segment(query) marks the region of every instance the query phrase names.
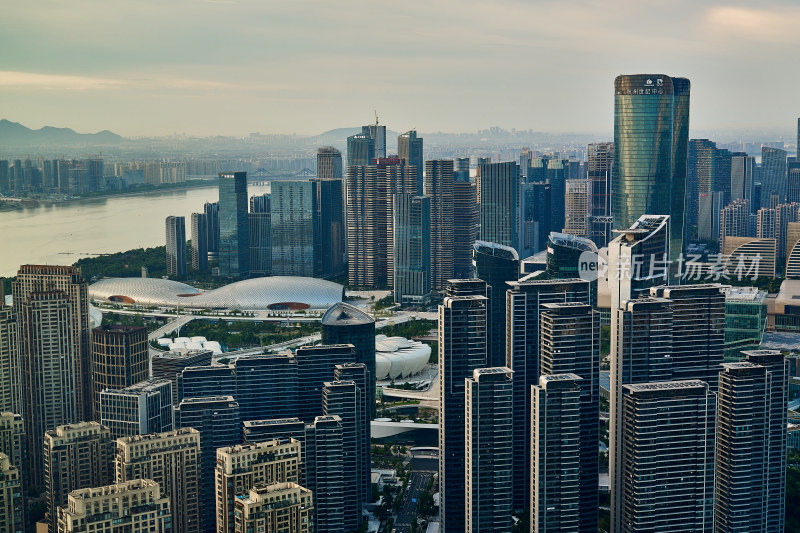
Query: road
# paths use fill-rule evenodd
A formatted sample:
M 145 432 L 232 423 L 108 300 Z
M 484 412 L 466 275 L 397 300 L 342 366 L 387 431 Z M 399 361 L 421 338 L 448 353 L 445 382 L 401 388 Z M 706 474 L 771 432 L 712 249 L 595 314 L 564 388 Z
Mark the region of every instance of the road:
M 396 533 L 409 533 L 411 529 L 411 524 L 414 518 L 417 517 L 417 508 L 420 495 L 425 489 L 430 479 L 438 469 L 438 458 L 416 457 L 411 459 L 410 467 L 412 471 L 404 498 L 397 515 L 395 522 L 395 527 Z

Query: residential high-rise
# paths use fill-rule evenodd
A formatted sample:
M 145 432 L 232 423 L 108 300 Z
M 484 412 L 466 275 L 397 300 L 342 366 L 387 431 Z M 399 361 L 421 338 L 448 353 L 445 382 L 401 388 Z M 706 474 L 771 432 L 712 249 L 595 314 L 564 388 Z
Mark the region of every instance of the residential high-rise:
M 540 331 L 540 376 L 549 375 L 575 374 L 581 378 L 577 384 L 580 390 L 579 461 L 578 475 L 580 488 L 578 502 L 578 531 L 597 531 L 598 481 L 599 470 L 597 444 L 599 440 L 599 415 L 600 322 L 598 313 L 589 305 L 581 303 L 549 303 L 542 305 Z M 533 484 L 530 491 L 534 492 L 538 489 Z M 532 461 L 537 462 L 536 456 L 532 455 Z
M 58 533 L 81 533 L 85 531 L 88 523 L 93 525 L 92 531 L 99 533 L 169 533 L 174 531 L 169 499 L 156 482 L 148 479 L 135 479 L 123 483 L 74 491 L 69 496 L 67 505 L 59 509 L 58 524 Z M 136 506 L 129 503 L 136 502 Z
M 800 202 L 800 159 L 788 164 L 787 195 L 787 203 Z
M 720 242 L 726 237 L 745 237 L 750 236 L 750 222 L 751 208 L 749 200 L 737 199 L 722 209 L 720 215 Z
M 317 178 L 321 180 L 342 180 L 343 176 L 342 153 L 332 146 L 318 147 L 317 154 Z
M 424 304 L 430 298 L 432 278 L 431 257 L 431 198 L 426 196 L 413 196 L 409 194 L 398 194 L 393 196 L 393 276 L 394 302 L 404 304 Z
M 212 397 L 186 398 L 175 408 L 175 427 L 180 428 L 193 428 L 200 433 L 199 500 L 204 503 L 199 510 L 201 531 L 211 531 L 216 521 L 215 507 L 209 503 L 215 501 L 215 478 L 216 452 L 218 448 L 239 444 L 242 439 L 242 430 L 239 415 L 239 406 L 232 396 L 216 396 Z
M 208 225 L 206 215 L 202 213 L 191 213 L 191 232 L 192 254 L 191 263 L 193 269 L 199 272 L 205 272 L 208 268 Z
M 423 171 L 424 167 L 423 148 L 423 138 L 417 136 L 416 130 L 412 130 L 398 136 L 397 140 L 398 146 L 398 156 L 403 160 L 406 165 L 415 167 L 417 171 L 417 187 L 415 195 L 423 195 Z
M 212 203 L 208 202 L 204 204 L 204 212 L 206 224 L 207 246 L 209 260 L 214 260 L 218 259 L 220 238 L 219 202 Z
M 22 467 L 28 463 L 24 460 L 26 452 L 25 441 L 24 424 L 21 415 L 5 411 L 0 413 L 0 451 L 6 454 L 13 465 L 22 473 Z
M 23 407 L 22 362 L 20 358 L 18 339 L 18 326 L 16 317 L 11 306 L 5 305 L 2 287 L 3 283 L 0 280 L 0 412 L 9 411 L 15 413 L 22 413 Z
M 571 279 L 551 280 L 526 279 L 508 282 L 509 288 L 506 292 L 506 350 L 507 366 L 513 370 L 514 392 L 514 509 L 521 512 L 529 503 L 530 487 L 530 452 L 531 448 L 530 413 L 531 404 L 530 391 L 531 386 L 538 384 L 540 375 L 540 330 L 543 305 L 549 303 L 570 303 L 591 304 L 591 282 L 576 278 Z
M 507 282 L 519 280 L 520 274 L 519 257 L 515 248 L 494 243 L 482 241 L 475 241 L 474 246 L 475 276 L 487 284 L 489 303 L 489 316 L 490 326 L 488 330 L 487 365 L 493 367 L 506 366 L 505 326 L 506 322 L 505 301 L 505 295 L 508 288 Z
M 787 183 L 787 152 L 781 149 L 763 146 L 761 157 L 761 207 L 775 207 L 775 205 L 785 202 L 788 190 Z M 773 197 L 777 198 L 777 202 L 773 205 Z
M 7 533 L 23 533 L 25 529 L 25 510 L 21 469 L 13 464 L 6 453 L 0 452 L 0 524 Z
M 332 533 L 345 533 L 345 517 L 344 513 L 346 493 L 353 489 L 345 484 L 346 471 L 344 471 L 342 450 L 343 444 L 343 434 L 342 421 L 338 415 L 316 417 L 313 424 L 306 427 L 303 460 L 306 473 L 306 483 L 314 496 L 315 514 L 314 518 L 316 531 L 326 531 Z
M 478 236 L 479 211 L 478 209 L 476 184 L 469 179 L 469 163 L 467 159 L 466 164 L 466 170 L 459 170 L 454 172 L 453 196 L 454 194 L 453 221 L 453 275 L 457 278 L 469 278 L 473 275 L 472 258 L 472 252 L 473 246 Z
M 171 216 L 166 217 L 166 252 L 167 274 L 182 279 L 186 277 L 186 246 L 185 217 Z
M 520 184 L 519 167 L 515 162 L 485 164 L 481 166 L 480 190 L 480 240 L 508 246 L 520 251 Z
M 368 389 L 368 403 L 370 407 L 371 417 L 375 417 L 375 319 L 365 312 L 350 304 L 344 303 L 339 303 L 328 309 L 321 319 L 322 330 L 321 334 L 322 344 L 329 345 L 352 344 L 355 348 L 355 362 L 364 364 L 369 372 L 370 382 Z
M 466 379 L 465 392 L 465 427 L 466 431 L 465 446 L 465 479 L 466 521 L 464 531 L 477 533 L 486 531 L 511 533 L 512 523 L 512 392 L 511 370 L 504 367 L 474 369 L 473 376 Z
M 269 484 L 287 482 L 300 483 L 300 466 L 303 462 L 301 445 L 299 440 L 288 438 L 263 441 L 252 444 L 220 447 L 216 449 L 215 488 L 216 514 L 216 533 L 235 533 L 235 498 L 245 495 L 258 484 Z
M 612 206 L 613 226 L 616 230 L 629 228 L 642 215 L 670 215 L 670 258 L 674 261 L 683 253 L 689 117 L 690 81 L 684 78 L 673 78 L 659 74 L 619 75 L 615 81 L 614 155 L 612 187 Z
M 200 533 L 198 492 L 200 471 L 200 433 L 190 427 L 167 432 L 119 438 L 117 442 L 115 479 L 117 484 L 140 479 L 154 480 L 159 487 L 163 487 L 164 496 L 168 498 L 172 512 L 172 533 Z M 211 503 L 203 502 L 205 506 Z
M 714 531 L 713 495 L 714 457 L 714 395 L 709 393 L 707 384 L 699 380 L 687 380 L 624 385 L 622 396 L 622 439 L 619 443 L 622 468 L 621 484 L 611 488 L 621 502 L 621 512 L 617 522 L 612 522 L 612 530 L 624 532 L 651 531 L 678 531 L 709 532 Z
M 789 222 L 787 225 L 787 239 L 786 244 L 787 248 L 785 274 L 786 279 L 800 279 L 800 243 L 800 222 Z
M 172 403 L 177 406 L 178 402 L 177 374 L 187 367 L 211 365 L 213 352 L 209 350 L 195 350 L 179 349 L 179 350 L 160 352 L 153 354 L 150 359 L 150 363 L 152 374 L 152 379 L 157 382 L 170 381 L 172 392 Z
M 319 183 L 311 181 L 271 181 L 271 237 L 272 275 L 313 277 L 319 273 L 315 263 L 318 256 L 315 252 L 319 244 L 319 229 L 315 223 L 315 215 L 317 211 L 317 200 L 316 189 Z
M 607 246 L 608 242 L 612 239 L 611 226 L 611 182 L 614 148 L 613 142 L 589 144 L 587 170 L 591 199 L 590 204 L 589 237 L 599 247 Z
M 485 296 L 447 296 L 439 307 L 439 324 L 438 328 L 440 407 L 439 438 L 439 477 L 441 518 L 442 530 L 447 533 L 454 532 L 463 533 L 465 529 L 465 464 L 466 456 L 465 433 L 465 384 L 476 368 L 487 367 L 487 332 L 489 315 L 488 302 Z
M 590 198 L 589 187 L 589 183 L 586 179 L 566 180 L 565 199 L 565 221 L 563 231 L 564 233 L 580 237 L 588 237 L 589 229 L 589 204 Z
M 359 410 L 363 404 L 358 386 L 352 381 L 332 381 L 323 383 L 322 393 L 324 416 L 339 416 L 342 429 L 342 445 L 341 450 L 344 485 L 352 488 L 345 499 L 343 507 L 344 515 L 344 526 L 346 530 L 356 530 L 360 527 L 364 492 L 362 489 L 365 477 L 361 455 L 363 451 L 361 444 L 361 432 L 362 416 Z
M 271 215 L 270 194 L 266 194 L 259 196 L 250 197 L 250 212 L 248 216 L 249 224 L 250 252 L 250 271 L 253 276 L 264 276 L 272 274 L 271 222 Z
M 140 382 L 125 388 L 117 390 L 105 390 L 100 393 L 100 422 L 110 429 L 112 439 L 136 435 L 165 432 L 173 429 L 172 383 L 168 381 L 149 380 Z
M 315 261 L 317 265 L 318 275 L 325 278 L 337 276 L 344 273 L 345 269 L 346 246 L 345 205 L 344 179 L 317 179 L 315 188 L 316 200 L 315 224 L 318 229 L 319 235 Z
M 297 370 L 297 394 L 299 399 L 297 409 L 297 417 L 307 423 L 312 423 L 316 417 L 324 415 L 322 390 L 324 382 L 334 381 L 335 369 L 336 365 L 355 362 L 355 350 L 352 344 L 330 345 L 322 344 L 320 345 L 298 347 L 294 354 Z
M 57 533 L 58 508 L 67 504 L 69 494 L 75 490 L 106 485 L 113 481 L 113 466 L 114 448 L 109 429 L 96 422 L 82 422 L 77 424 L 61 426 L 45 433 L 44 444 L 45 495 L 47 506 L 46 520 L 49 525 L 49 533 Z
M 146 328 L 139 326 L 126 326 L 118 324 L 102 325 L 92 330 L 92 362 L 93 406 L 94 420 L 100 421 L 100 393 L 104 390 L 115 390 L 122 389 L 148 379 L 149 373 L 149 349 L 147 332 Z
M 247 277 L 249 273 L 250 260 L 249 251 L 250 242 L 249 233 L 247 180 L 247 172 L 224 172 L 219 175 L 218 183 L 219 187 L 219 266 L 221 275 L 227 277 Z
M 581 377 L 574 374 L 545 375 L 539 377 L 539 384 L 531 387 L 531 442 L 532 448 L 530 515 L 531 530 L 536 533 L 554 531 L 575 533 L 588 530 L 582 529 L 581 482 L 582 439 L 581 424 L 585 421 L 582 417 L 581 398 L 583 390 Z
M 430 205 L 431 285 L 434 290 L 441 293 L 445 290 L 447 280 L 453 278 L 454 228 L 453 224 L 454 212 L 454 193 L 453 160 L 428 160 L 426 164 L 424 183 L 424 195 L 430 198 Z
M 235 503 L 236 511 L 235 533 L 246 533 L 254 531 L 263 531 L 267 533 L 310 533 L 314 531 L 313 524 L 314 505 L 311 491 L 295 483 L 278 483 L 269 485 L 258 485 L 250 490 L 248 495 L 237 499 Z

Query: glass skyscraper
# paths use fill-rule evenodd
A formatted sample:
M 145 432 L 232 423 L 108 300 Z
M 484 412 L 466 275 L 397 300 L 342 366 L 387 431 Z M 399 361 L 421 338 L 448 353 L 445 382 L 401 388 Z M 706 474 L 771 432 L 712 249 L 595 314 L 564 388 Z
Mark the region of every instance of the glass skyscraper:
M 250 256 L 247 181 L 247 172 L 226 172 L 219 175 L 219 218 L 220 230 L 219 261 L 220 275 L 228 277 L 245 277 L 249 274 Z
M 675 261 L 683 249 L 688 137 L 690 83 L 688 79 L 656 74 L 619 75 L 615 81 L 614 157 L 612 187 L 612 205 L 613 227 L 617 229 L 627 229 L 642 215 L 670 215 L 670 258 Z

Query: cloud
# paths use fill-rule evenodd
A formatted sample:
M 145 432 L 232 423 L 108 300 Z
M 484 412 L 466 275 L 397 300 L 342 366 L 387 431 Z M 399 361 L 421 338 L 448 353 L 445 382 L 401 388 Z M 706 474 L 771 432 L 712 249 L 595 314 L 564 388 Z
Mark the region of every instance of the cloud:
M 730 6 L 718 6 L 709 9 L 707 15 L 707 21 L 711 29 L 722 36 L 741 38 L 767 43 L 790 44 L 800 44 L 800 35 L 797 31 L 797 22 L 800 18 L 800 8 L 795 7 L 773 8 L 768 10 Z
M 111 89 L 121 86 L 122 82 L 110 79 L 71 75 L 46 74 L 14 71 L 0 71 L 0 88 L 19 89 L 66 90 L 81 91 L 103 89 Z

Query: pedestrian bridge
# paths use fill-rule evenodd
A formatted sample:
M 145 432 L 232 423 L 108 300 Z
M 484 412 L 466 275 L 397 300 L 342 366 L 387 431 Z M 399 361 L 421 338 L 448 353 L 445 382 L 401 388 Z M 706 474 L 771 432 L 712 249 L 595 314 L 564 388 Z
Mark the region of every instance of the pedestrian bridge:
M 420 430 L 433 432 L 438 435 L 438 424 L 418 423 L 410 421 L 406 422 L 376 421 L 371 421 L 371 438 L 385 438 L 407 432 Z

